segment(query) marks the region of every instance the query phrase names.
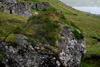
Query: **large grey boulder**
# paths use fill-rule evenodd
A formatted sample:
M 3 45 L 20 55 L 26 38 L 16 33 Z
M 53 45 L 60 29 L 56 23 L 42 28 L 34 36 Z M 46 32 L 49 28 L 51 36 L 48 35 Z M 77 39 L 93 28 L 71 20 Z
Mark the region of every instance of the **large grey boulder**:
M 27 41 L 27 37 L 23 35 L 17 35 L 17 37 L 15 39 L 15 46 L 17 43 L 17 46 L 15 47 L 11 46 L 13 45 L 9 45 L 6 43 L 1 41 L 0 44 L 0 52 L 3 56 L 2 64 L 6 66 L 4 67 L 79 67 L 80 65 L 81 59 L 86 52 L 85 47 L 86 47 L 85 42 L 85 40 L 83 39 L 76 39 L 72 31 L 64 25 L 60 28 L 62 28 L 62 30 L 59 34 L 60 38 L 61 36 L 60 40 L 56 41 L 56 47 L 55 47 L 48 45 L 38 46 L 38 45 L 34 47 Z
M 72 31 L 70 30 L 72 29 L 69 29 L 65 26 L 60 27 L 62 28 L 62 32 L 61 30 L 59 37 L 60 35 L 61 38 L 58 42 L 60 52 L 59 55 L 60 60 L 62 64 L 66 67 L 80 67 L 81 58 L 83 57 L 86 52 L 85 47 L 86 47 L 86 43 L 84 39 L 79 39 L 79 40 L 75 38 L 75 37 Z
M 25 36 L 21 35 L 17 35 L 17 37 L 15 39 L 15 46 L 17 43 L 17 46 L 15 47 L 11 46 L 13 45 L 8 46 L 7 43 L 3 42 L 0 41 L 0 53 L 2 53 L 3 57 L 2 63 L 4 66 L 5 67 L 59 67 L 60 62 L 57 60 L 56 55 L 54 52 L 48 49 L 50 51 L 45 51 L 41 50 L 44 48 L 42 47 L 38 47 L 38 46 L 33 48 L 33 46 L 31 44 L 27 43 L 26 38 Z

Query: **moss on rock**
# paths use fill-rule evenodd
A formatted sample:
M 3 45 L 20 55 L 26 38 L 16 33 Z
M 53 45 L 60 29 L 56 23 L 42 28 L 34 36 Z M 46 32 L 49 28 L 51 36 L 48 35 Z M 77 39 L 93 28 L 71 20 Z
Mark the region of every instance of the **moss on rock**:
M 15 44 L 14 43 L 14 42 L 16 38 L 16 34 L 11 34 L 6 38 L 6 42 L 9 43 Z

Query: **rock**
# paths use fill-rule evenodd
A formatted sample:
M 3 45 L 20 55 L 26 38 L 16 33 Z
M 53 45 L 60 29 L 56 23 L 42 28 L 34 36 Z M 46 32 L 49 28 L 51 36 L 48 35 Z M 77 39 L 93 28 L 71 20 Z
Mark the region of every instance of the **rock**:
M 32 12 L 32 14 L 36 15 L 40 14 L 37 12 Z
M 80 60 L 86 52 L 85 47 L 87 46 L 85 45 L 86 43 L 84 39 L 77 40 L 74 35 L 70 30 L 70 28 L 69 30 L 66 26 L 62 26 L 63 31 L 60 32 L 60 36 L 61 38 L 58 42 L 59 47 L 60 51 L 59 56 L 61 63 L 66 67 L 79 67 L 81 60 Z
M 63 31 L 60 31 L 59 35 L 61 38 L 61 39 L 57 41 L 57 47 L 55 47 L 60 49 L 55 51 L 55 50 L 53 46 L 51 47 L 50 45 L 46 46 L 38 46 L 32 47 L 31 43 L 28 43 L 27 41 L 27 37 L 23 35 L 16 34 L 17 37 L 14 39 L 16 40 L 14 40 L 17 45 L 17 47 L 13 47 L 12 45 L 8 46 L 8 44 L 4 42 L 0 41 L 0 52 L 3 56 L 2 64 L 6 66 L 7 67 L 79 67 L 80 65 L 81 59 L 86 52 L 85 47 L 86 47 L 85 42 L 85 40 L 83 39 L 79 39 L 81 40 L 76 39 L 72 31 L 64 25 L 61 26 L 62 30 Z
M 21 16 L 25 17 L 29 17 L 32 16 L 31 9 L 31 5 L 32 7 L 32 9 L 38 10 L 42 10 L 42 9 L 51 7 L 48 2 L 35 3 L 23 2 L 18 2 L 17 4 L 16 0 L 0 0 L 0 8 L 3 7 L 4 8 L 3 12 L 12 14 Z M 36 12 L 36 14 L 37 14 L 37 13 Z
M 16 3 L 18 1 L 14 0 L 0 0 L 0 2 L 7 3 Z
M 55 54 L 51 51 L 49 49 L 49 53 L 44 51 L 42 51 L 39 49 L 38 48 L 40 47 L 36 47 L 34 48 L 30 45 L 25 45 L 25 43 L 23 47 L 23 45 L 19 45 L 15 48 L 10 46 L 9 48 L 5 48 L 6 45 L 7 47 L 7 44 L 2 42 L 1 44 L 0 42 L 0 48 L 4 48 L 2 49 L 0 49 L 0 53 L 2 53 L 4 57 L 3 58 L 2 64 L 6 66 L 4 67 L 59 67 L 60 63 L 57 59 Z
M 43 10 L 45 8 L 50 8 L 51 7 L 49 3 L 47 2 L 42 2 L 40 3 L 33 3 L 32 5 L 32 9 L 39 10 Z
M 30 10 L 30 3 L 22 2 L 18 2 L 17 4 L 16 0 L 0 0 L 0 9 L 2 4 L 3 9 L 4 8 L 3 12 L 12 14 L 21 16 L 26 17 L 30 17 L 32 14 Z
M 25 35 L 17 34 L 15 39 L 14 42 L 19 45 L 23 45 L 24 47 L 25 44 L 28 45 L 28 41 L 27 43 L 26 39 L 27 41 L 27 37 L 23 36 Z
M 37 10 L 37 3 L 32 3 L 32 7 L 30 8 Z
M 1 9 L 3 5 L 0 1 L 0 7 Z
M 26 17 L 30 17 L 32 15 L 30 9 L 30 5 L 31 4 L 27 3 L 21 2 L 23 3 L 10 4 L 6 4 L 6 7 L 4 8 L 4 12 L 7 12 L 12 14 L 21 16 Z M 9 7 L 7 6 L 10 5 Z

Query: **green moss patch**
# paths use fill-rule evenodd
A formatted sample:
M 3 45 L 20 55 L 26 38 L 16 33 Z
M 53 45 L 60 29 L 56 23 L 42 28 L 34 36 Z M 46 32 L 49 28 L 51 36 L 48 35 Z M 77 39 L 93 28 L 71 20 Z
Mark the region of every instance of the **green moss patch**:
M 14 44 L 14 43 L 16 36 L 15 34 L 11 34 L 6 38 L 6 42 L 9 43 Z

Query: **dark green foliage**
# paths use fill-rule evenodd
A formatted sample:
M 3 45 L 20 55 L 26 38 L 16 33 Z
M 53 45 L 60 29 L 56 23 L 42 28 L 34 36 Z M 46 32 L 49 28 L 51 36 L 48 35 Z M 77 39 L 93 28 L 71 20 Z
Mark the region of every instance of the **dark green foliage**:
M 5 22 L 14 23 L 24 23 L 22 21 L 15 19 L 8 19 L 10 20 L 5 20 Z
M 52 7 L 48 8 L 47 9 L 47 10 L 56 11 L 56 8 Z
M 17 26 L 13 31 L 13 33 L 17 34 L 21 32 L 23 30 L 21 28 Z
M 84 37 L 80 28 L 73 23 L 68 21 L 65 19 L 59 19 L 69 26 L 69 28 L 73 29 L 74 31 L 73 32 L 76 38 L 79 39 L 83 39 Z M 80 30 L 81 32 L 80 34 L 77 30 Z
M 82 59 L 80 66 L 83 67 L 99 67 L 100 65 L 100 55 L 98 54 L 86 54 Z
M 1 62 L 3 58 L 2 54 L 0 54 L 0 62 Z
M 66 19 L 61 19 L 59 20 L 65 23 L 65 24 L 70 25 L 70 21 L 69 23 Z
M 48 8 L 45 8 L 41 11 L 48 11 L 46 10 L 51 11 L 56 11 L 56 8 L 52 7 Z
M 50 45 L 54 46 L 56 41 L 56 38 L 54 34 L 51 33 L 56 32 L 56 30 L 54 29 L 58 28 L 58 25 L 54 23 L 48 23 L 46 24 L 45 24 L 43 29 L 46 31 L 42 32 L 48 34 L 46 35 L 45 36 L 46 39 Z
M 48 11 L 42 12 L 38 16 L 33 16 L 28 21 L 29 21 L 27 25 L 30 26 L 33 25 L 34 26 L 34 25 L 37 25 L 38 27 L 37 30 L 35 31 L 36 33 L 35 33 L 34 38 L 39 40 L 40 42 L 44 44 L 45 43 L 46 45 L 47 43 L 50 44 L 51 46 L 54 46 L 56 42 L 57 38 L 58 35 L 55 34 L 56 33 L 56 30 L 60 29 L 58 28 L 58 23 L 59 23 L 59 21 L 53 21 L 50 19 L 50 16 L 52 12 L 51 11 L 49 12 Z M 51 12 L 51 13 L 50 12 Z M 36 28 L 36 27 L 35 28 Z
M 54 29 L 58 27 L 59 26 L 55 23 L 46 23 L 44 26 L 44 30 L 45 28 L 46 32 L 54 32 L 56 30 Z
M 40 27 L 37 34 L 42 37 L 44 37 L 45 40 L 47 40 L 48 43 L 53 46 L 55 45 L 56 39 L 54 32 L 56 32 L 56 30 L 54 29 L 58 28 L 58 25 L 56 23 L 48 22 L 50 23 L 46 23 L 41 27 Z M 44 40 L 42 40 L 43 41 L 44 43 Z
M 47 9 L 45 8 L 41 11 L 47 11 Z
M 78 31 L 74 29 L 74 32 L 73 32 L 76 38 L 79 39 L 83 39 L 84 38 L 83 34 L 78 32 Z
M 62 19 L 66 19 L 64 15 L 62 15 L 61 19 L 62 17 Z
M 28 20 L 31 24 L 42 24 L 46 23 L 51 22 L 49 18 L 48 17 L 44 18 L 40 16 L 34 16 Z M 29 23 L 28 22 L 28 24 L 29 24 Z
M 54 23 L 61 23 L 58 21 L 54 21 Z
M 26 1 L 35 2 L 39 2 L 39 0 L 23 0 Z
M 0 27 L 4 22 L 1 18 L 0 21 Z
M 55 46 L 56 38 L 56 37 L 52 35 L 53 36 L 47 35 L 46 38 L 48 42 L 51 46 Z
M 36 42 L 32 42 L 32 46 L 35 47 L 36 46 Z

